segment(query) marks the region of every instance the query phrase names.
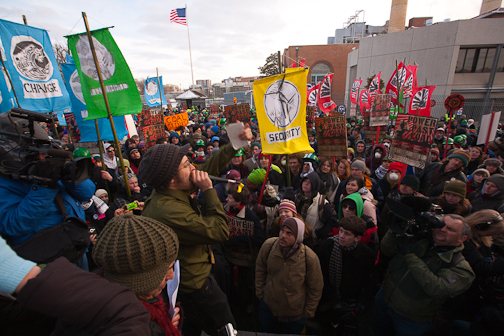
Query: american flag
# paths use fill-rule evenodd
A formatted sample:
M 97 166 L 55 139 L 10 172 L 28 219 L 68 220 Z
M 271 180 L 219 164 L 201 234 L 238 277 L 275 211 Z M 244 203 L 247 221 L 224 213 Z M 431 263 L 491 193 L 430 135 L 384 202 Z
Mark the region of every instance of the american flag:
M 170 14 L 170 21 L 173 22 L 178 23 L 183 25 L 187 25 L 186 14 L 186 9 L 184 8 L 176 8 L 178 9 L 173 9 Z

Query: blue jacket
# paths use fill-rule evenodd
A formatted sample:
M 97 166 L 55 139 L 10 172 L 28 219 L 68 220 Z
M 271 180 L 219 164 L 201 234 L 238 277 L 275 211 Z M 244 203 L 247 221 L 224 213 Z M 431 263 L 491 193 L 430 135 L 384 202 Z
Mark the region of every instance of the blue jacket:
M 7 178 L 0 176 L 0 233 L 6 235 L 10 238 L 12 244 L 17 245 L 23 242 L 42 229 L 54 226 L 62 222 L 63 217 L 56 205 L 55 200 L 58 189 L 51 189 L 39 186 L 26 181 L 16 180 Z M 75 216 L 85 220 L 85 214 L 80 202 L 89 201 L 95 192 L 95 184 L 89 179 L 75 185 L 70 183 L 59 181 L 59 190 L 61 191 L 68 217 Z

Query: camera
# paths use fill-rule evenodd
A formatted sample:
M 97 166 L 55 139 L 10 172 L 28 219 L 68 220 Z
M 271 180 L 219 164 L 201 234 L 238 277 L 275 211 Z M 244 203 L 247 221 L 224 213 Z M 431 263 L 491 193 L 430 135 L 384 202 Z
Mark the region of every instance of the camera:
M 72 161 L 73 153 L 62 149 L 61 145 L 56 141 L 52 140 L 44 129 L 37 122 L 54 122 L 50 115 L 14 107 L 9 111 L 0 115 L 0 174 L 8 178 L 24 180 L 34 183 L 50 183 L 48 176 L 53 176 L 64 181 L 76 184 L 88 179 L 91 175 L 92 167 L 92 160 L 84 160 Z M 52 167 L 55 174 L 45 172 L 45 176 L 37 176 L 36 171 L 30 170 L 36 163 L 44 160 Z
M 432 205 L 428 199 L 415 196 L 405 196 L 398 202 L 389 198 L 385 200 L 390 209 L 390 212 L 387 218 L 386 225 L 391 231 L 398 236 L 408 235 L 418 237 L 423 237 L 428 236 L 431 229 L 440 228 L 444 227 L 445 225 L 443 218 Z

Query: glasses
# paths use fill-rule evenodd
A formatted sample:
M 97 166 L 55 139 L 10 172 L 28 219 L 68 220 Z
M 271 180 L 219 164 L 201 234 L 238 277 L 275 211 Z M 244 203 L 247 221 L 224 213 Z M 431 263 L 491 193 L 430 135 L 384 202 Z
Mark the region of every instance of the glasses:
M 348 205 L 342 205 L 342 209 L 344 210 L 348 210 L 347 209 L 351 211 L 353 211 L 356 209 Z
M 180 167 L 179 167 L 178 171 L 179 170 L 192 166 L 191 162 L 189 160 L 185 160 L 187 161 Z
M 106 151 L 108 152 L 111 153 L 109 152 L 114 152 L 114 149 L 111 149 Z

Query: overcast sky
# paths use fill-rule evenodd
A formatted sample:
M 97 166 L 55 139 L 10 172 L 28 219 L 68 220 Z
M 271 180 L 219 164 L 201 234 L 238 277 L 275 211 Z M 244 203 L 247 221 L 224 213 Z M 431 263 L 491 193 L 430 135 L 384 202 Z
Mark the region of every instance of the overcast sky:
M 187 6 L 194 75 L 194 80 L 209 79 L 214 83 L 230 77 L 259 75 L 258 67 L 264 65 L 266 57 L 289 46 L 327 44 L 327 37 L 335 35 L 335 29 L 342 28 L 345 22 L 358 10 L 364 10 L 364 21 L 370 25 L 382 25 L 389 19 L 391 0 L 328 1 L 268 0 L 238 1 L 209 0 L 161 1 L 120 0 L 88 0 L 84 1 L 62 0 L 0 0 L 0 19 L 23 23 L 22 14 L 26 15 L 28 24 L 48 30 L 53 43 L 66 43 L 65 35 L 85 31 L 81 13 L 86 11 L 91 29 L 114 26 L 111 31 L 135 78 L 155 77 L 157 67 L 164 83 L 180 85 L 185 89 L 191 84 L 191 74 L 187 27 L 169 21 L 170 10 Z M 482 0 L 433 0 L 415 1 L 409 0 L 407 21 L 413 17 L 432 16 L 434 21 L 469 19 L 478 15 Z

